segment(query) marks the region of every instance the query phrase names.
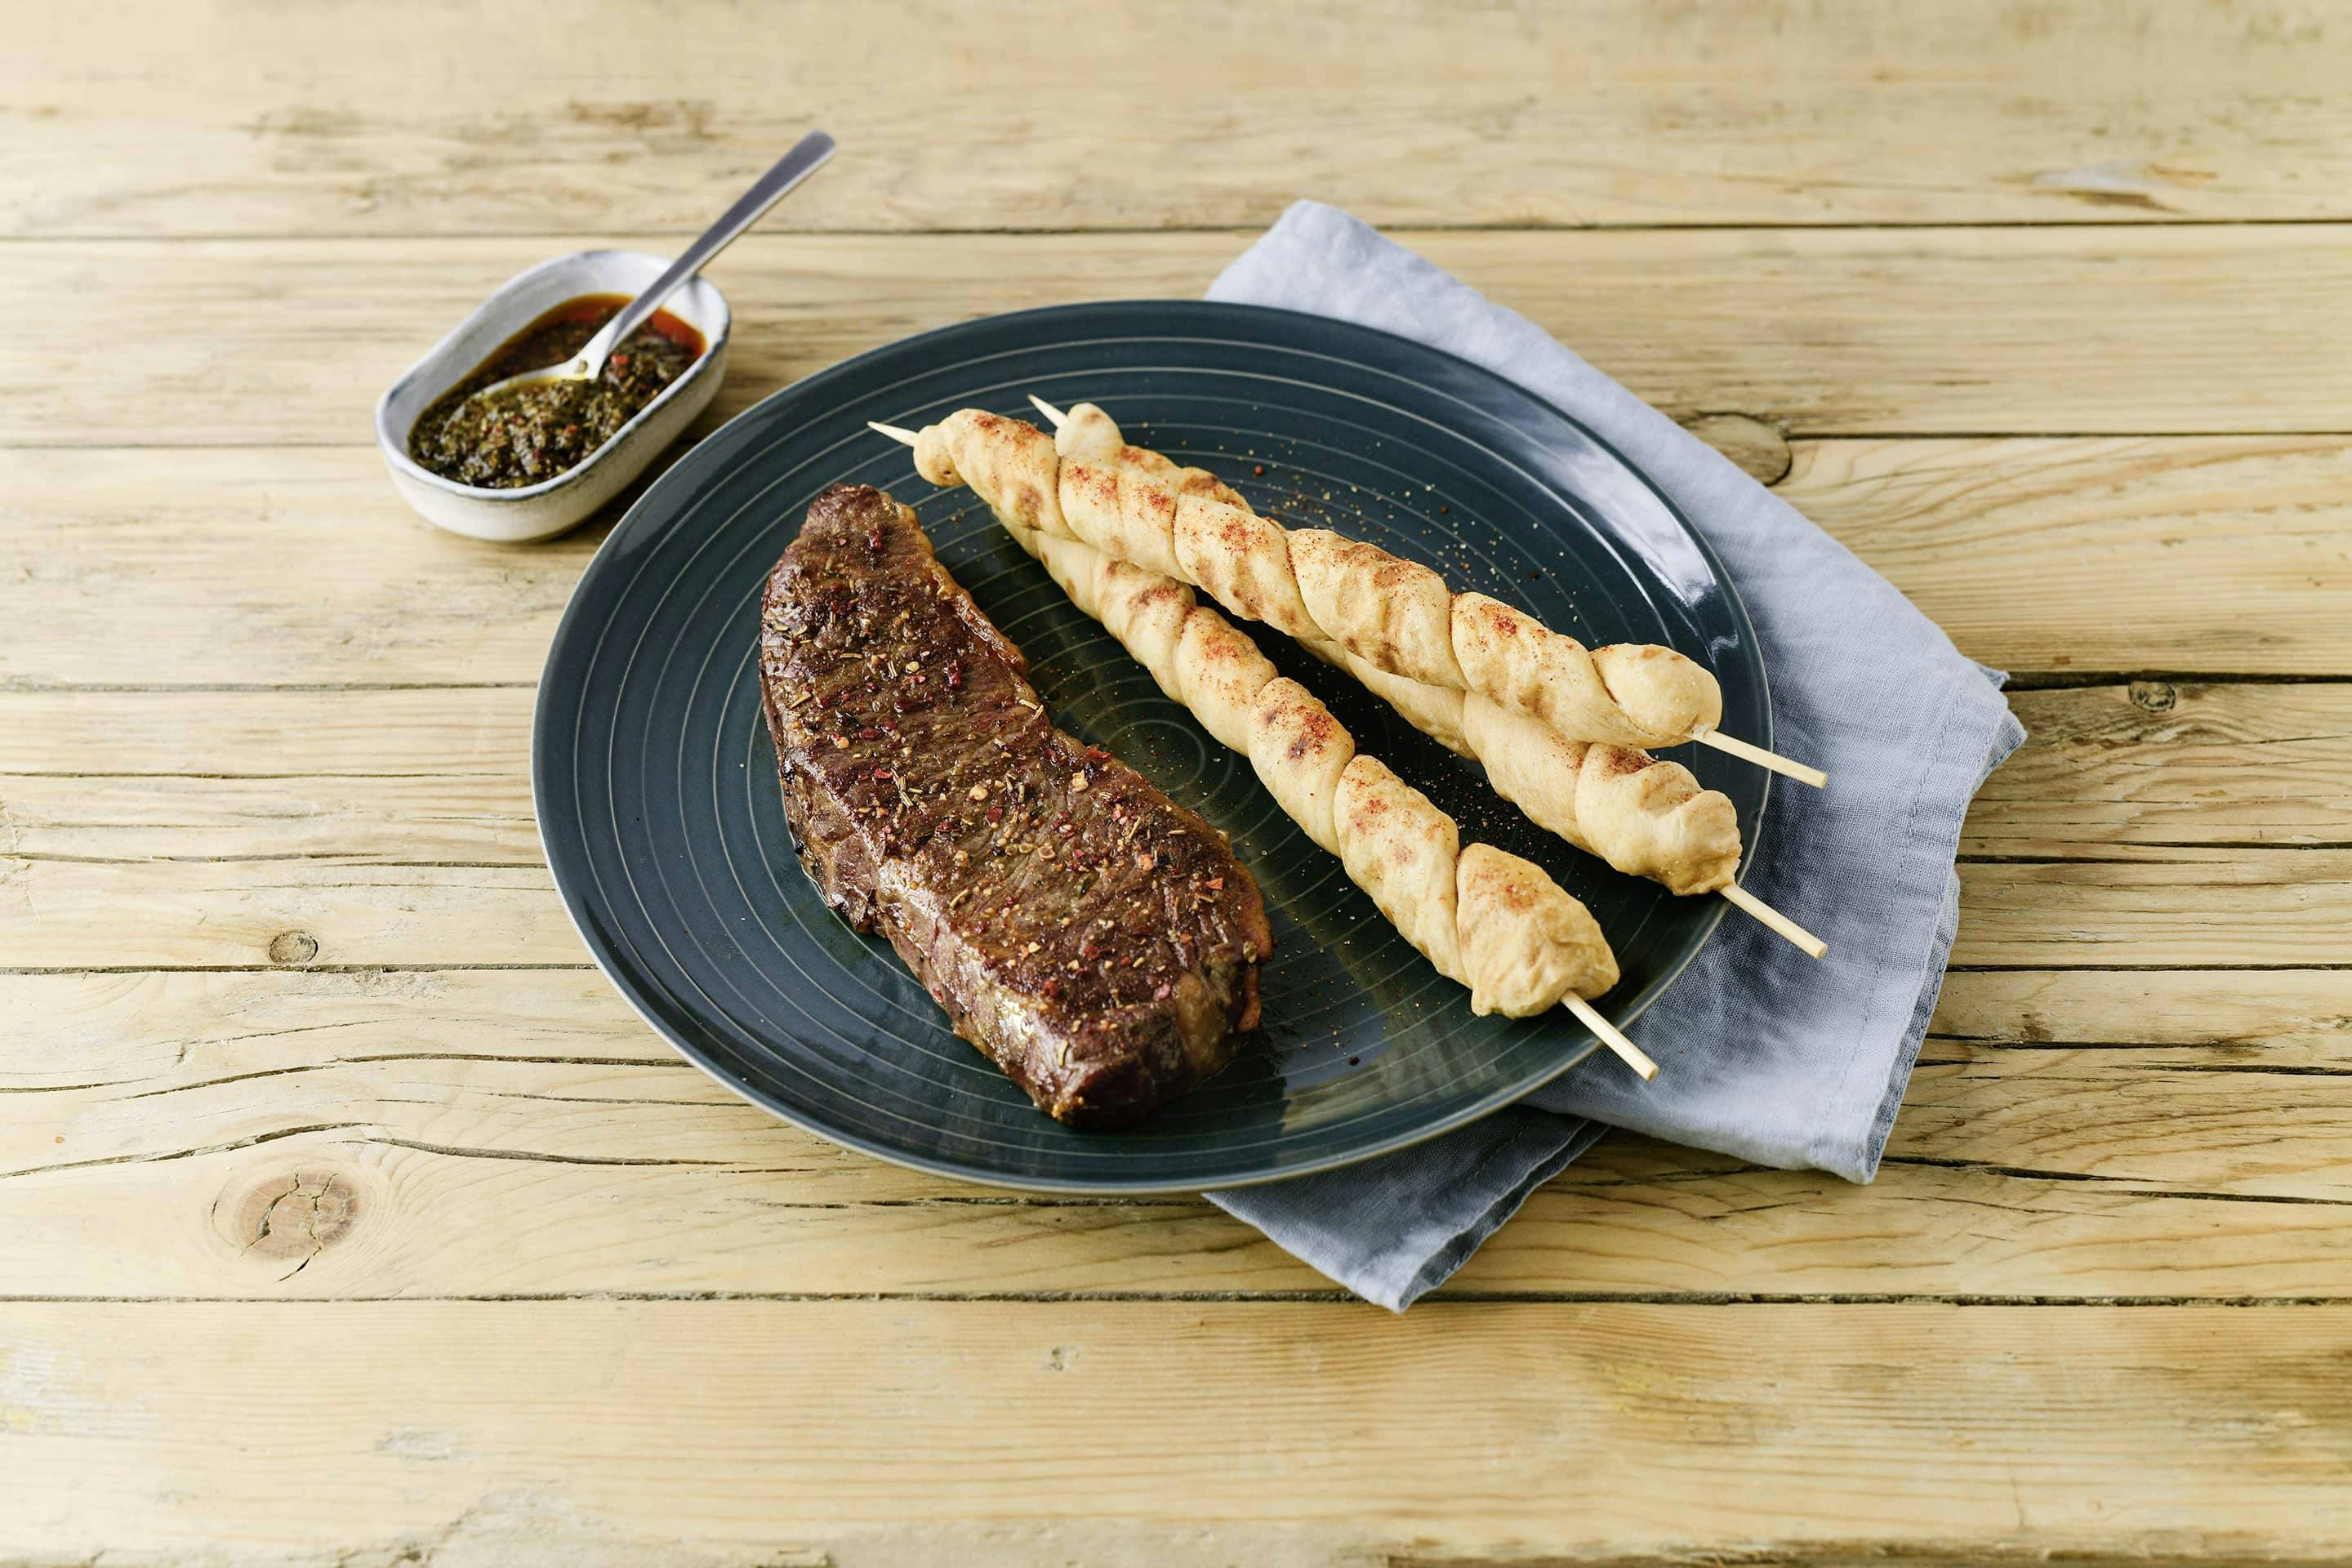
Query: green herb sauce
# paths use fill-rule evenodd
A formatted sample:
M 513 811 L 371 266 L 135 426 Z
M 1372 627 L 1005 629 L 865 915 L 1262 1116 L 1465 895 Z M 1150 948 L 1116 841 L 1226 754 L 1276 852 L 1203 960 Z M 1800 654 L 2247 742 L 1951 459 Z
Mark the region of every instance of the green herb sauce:
M 465 485 L 496 489 L 521 488 L 550 479 L 583 461 L 688 370 L 706 347 L 698 332 L 666 311 L 659 311 L 610 355 L 594 381 L 543 383 L 513 390 L 496 398 L 469 401 L 471 394 L 506 377 L 569 361 L 628 300 L 622 295 L 593 295 L 569 300 L 538 318 L 419 417 L 409 437 L 410 456 L 424 468 Z

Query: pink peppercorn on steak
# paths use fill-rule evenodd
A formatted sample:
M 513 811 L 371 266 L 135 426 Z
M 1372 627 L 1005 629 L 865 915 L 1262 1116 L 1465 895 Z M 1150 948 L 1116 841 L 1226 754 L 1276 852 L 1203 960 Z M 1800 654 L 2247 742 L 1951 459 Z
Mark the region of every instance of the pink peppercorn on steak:
M 1260 891 L 1218 833 L 1122 763 L 1055 729 L 1025 677 L 1025 660 L 939 563 L 912 513 L 877 489 L 840 486 L 819 497 L 770 579 L 762 607 L 761 689 L 791 827 L 803 865 L 829 903 L 859 930 L 881 931 L 967 1037 L 1054 1117 L 1071 1125 L 1107 1126 L 1135 1120 L 1220 1071 L 1259 1014 L 1257 967 L 1272 944 Z

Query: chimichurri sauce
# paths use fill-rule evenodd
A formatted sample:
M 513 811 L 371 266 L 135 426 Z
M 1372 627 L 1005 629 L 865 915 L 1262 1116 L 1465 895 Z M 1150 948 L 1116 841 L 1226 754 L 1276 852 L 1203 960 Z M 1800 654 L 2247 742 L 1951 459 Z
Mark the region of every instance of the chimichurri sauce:
M 516 389 L 496 398 L 467 402 L 472 392 L 524 371 L 562 363 L 573 356 L 628 301 L 624 295 L 591 295 L 566 301 L 545 313 L 426 410 L 411 431 L 409 454 L 422 468 L 460 483 L 481 488 L 520 488 L 553 478 L 584 460 L 686 371 L 706 348 L 698 332 L 666 311 L 660 311 L 610 354 L 594 381 L 542 383 Z

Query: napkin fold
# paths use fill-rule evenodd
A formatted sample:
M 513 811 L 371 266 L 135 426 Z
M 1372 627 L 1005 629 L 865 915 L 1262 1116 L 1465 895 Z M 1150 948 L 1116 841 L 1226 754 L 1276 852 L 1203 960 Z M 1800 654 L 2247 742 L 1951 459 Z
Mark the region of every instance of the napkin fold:
M 1639 1023 L 1638 1037 L 1663 1071 L 1646 1086 L 1603 1052 L 1507 1110 L 1412 1149 L 1331 1173 L 1209 1194 L 1214 1202 L 1363 1298 L 1398 1311 L 1453 1273 L 1537 1188 L 1616 1126 L 1782 1168 L 1819 1168 L 1859 1183 L 1874 1176 L 1937 998 L 1958 921 L 1957 842 L 1969 799 L 2025 735 L 1999 692 L 2005 674 L 1976 665 L 1881 575 L 1727 460 L 1528 321 L 1335 207 L 1301 201 L 1213 283 L 1210 300 L 1277 306 L 1359 322 L 1445 350 L 1502 374 L 1569 412 L 1644 471 L 1709 540 L 1746 602 L 1772 684 L 1775 748 L 1829 772 L 1827 791 L 1776 780 L 1746 887 L 1831 942 L 1830 957 L 1816 963 L 1750 920 L 1733 917 Z

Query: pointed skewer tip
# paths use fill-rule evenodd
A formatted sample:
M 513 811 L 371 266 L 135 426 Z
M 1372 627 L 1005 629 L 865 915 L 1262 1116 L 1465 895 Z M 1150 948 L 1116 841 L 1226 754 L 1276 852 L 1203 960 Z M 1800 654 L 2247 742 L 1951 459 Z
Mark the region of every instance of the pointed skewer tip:
M 1028 394 L 1029 400 L 1058 430 L 1066 421 L 1068 416 L 1066 412 L 1033 394 Z
M 910 447 L 917 446 L 919 438 L 916 433 L 901 427 L 874 421 L 867 421 L 870 428 Z

